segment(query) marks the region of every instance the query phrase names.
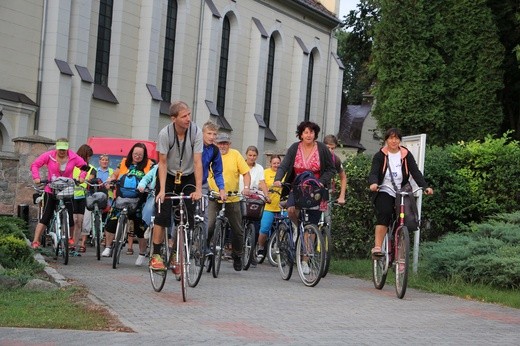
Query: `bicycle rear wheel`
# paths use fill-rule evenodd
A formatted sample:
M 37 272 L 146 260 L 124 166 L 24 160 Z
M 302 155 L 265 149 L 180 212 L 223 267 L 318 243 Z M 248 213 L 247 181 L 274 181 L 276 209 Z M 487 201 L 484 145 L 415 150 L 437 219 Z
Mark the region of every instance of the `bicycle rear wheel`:
M 243 270 L 248 270 L 251 264 L 255 251 L 255 229 L 253 223 L 249 222 L 245 222 L 244 233 L 243 256 Z
M 195 225 L 194 229 L 190 231 L 191 235 L 189 238 L 190 253 L 189 264 L 188 283 L 190 287 L 196 287 L 201 277 L 204 265 L 205 256 L 203 252 L 205 239 L 204 238 L 204 226 L 200 223 Z
M 212 261 L 212 273 L 214 278 L 217 278 L 219 274 L 220 268 L 224 247 L 225 226 L 220 219 L 217 219 L 214 232 L 213 239 L 213 246 L 212 250 L 213 254 Z
M 61 240 L 62 254 L 62 258 L 64 265 L 67 265 L 69 260 L 69 243 L 68 245 L 69 239 L 69 216 L 68 212 L 65 208 L 60 214 L 61 220 L 60 219 L 61 227 Z
M 119 217 L 116 229 L 116 232 L 113 246 L 112 255 L 113 264 L 112 265 L 113 269 L 116 269 L 119 262 L 120 256 L 124 243 L 124 235 L 126 234 L 128 227 L 128 220 L 126 215 L 122 214 Z
M 395 284 L 396 294 L 399 299 L 403 298 L 405 294 L 407 286 L 408 271 L 409 259 L 409 234 L 406 225 L 398 228 L 395 234 L 395 261 L 394 259 L 395 267 Z
M 282 279 L 289 280 L 292 274 L 293 266 L 293 255 L 292 257 L 293 246 L 290 232 L 293 231 L 282 222 L 278 227 L 277 234 L 278 232 L 278 245 L 277 260 L 278 266 Z
M 149 271 L 151 283 L 154 291 L 159 292 L 163 289 L 165 282 L 167 274 L 167 269 L 160 270 L 156 270 L 149 267 Z M 161 245 L 161 249 L 159 255 L 162 259 L 164 264 L 168 263 L 168 241 L 167 230 L 165 227 L 164 232 L 163 241 Z M 153 234 L 154 230 L 152 226 L 150 229 L 150 249 L 149 254 L 150 260 L 154 254 L 153 253 Z
M 276 231 L 273 231 L 269 239 L 267 250 L 267 256 L 269 263 L 273 266 L 278 266 L 277 257 L 278 251 L 278 235 Z
M 94 237 L 96 252 L 96 256 L 97 260 L 100 260 L 101 256 L 101 246 L 100 242 L 101 242 L 100 236 L 101 232 L 101 217 L 100 213 L 97 209 L 93 214 L 93 229 Z
M 178 241 L 178 262 L 177 264 L 180 268 L 180 278 L 183 302 L 186 302 L 187 298 L 187 289 L 188 283 L 187 274 L 188 272 L 187 267 L 188 263 L 186 258 L 187 254 L 185 240 L 185 234 L 186 230 L 185 227 L 178 227 L 177 231 L 178 233 L 177 239 Z
M 381 248 L 384 255 L 382 256 L 373 257 L 373 281 L 375 289 L 381 289 L 384 287 L 386 280 L 389 262 L 389 253 L 388 232 L 384 238 Z
M 306 286 L 311 287 L 316 286 L 319 282 L 322 276 L 325 260 L 325 248 L 323 238 L 316 225 L 309 224 L 304 227 L 303 233 L 298 238 L 296 245 L 296 261 L 299 275 L 302 281 Z
M 332 254 L 332 245 L 331 230 L 331 226 L 330 222 L 328 222 L 322 227 L 321 232 L 323 238 L 325 253 L 325 257 L 324 266 L 323 270 L 322 277 L 323 278 L 327 275 L 330 265 Z

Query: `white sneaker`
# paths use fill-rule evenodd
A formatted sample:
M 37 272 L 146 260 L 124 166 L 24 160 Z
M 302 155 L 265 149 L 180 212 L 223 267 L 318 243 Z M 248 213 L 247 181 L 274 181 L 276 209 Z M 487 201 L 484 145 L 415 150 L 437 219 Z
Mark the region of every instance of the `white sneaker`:
M 310 269 L 307 262 L 303 261 L 302 261 L 301 265 L 302 271 L 304 275 L 309 275 L 310 273 Z
M 146 258 L 146 256 L 144 255 L 139 254 L 138 258 L 136 260 L 135 265 L 137 266 L 141 266 L 146 263 L 147 263 Z
M 112 251 L 112 249 L 107 247 L 106 247 L 102 253 L 102 257 L 111 257 Z

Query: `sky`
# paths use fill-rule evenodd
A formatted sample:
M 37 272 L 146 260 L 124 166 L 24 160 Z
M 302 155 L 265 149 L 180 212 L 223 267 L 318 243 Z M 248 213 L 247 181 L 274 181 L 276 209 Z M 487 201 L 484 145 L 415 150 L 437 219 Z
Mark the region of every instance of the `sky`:
M 359 2 L 359 0 L 340 0 L 339 19 L 342 20 L 343 20 L 343 16 L 347 15 L 351 10 L 355 10 L 357 5 Z

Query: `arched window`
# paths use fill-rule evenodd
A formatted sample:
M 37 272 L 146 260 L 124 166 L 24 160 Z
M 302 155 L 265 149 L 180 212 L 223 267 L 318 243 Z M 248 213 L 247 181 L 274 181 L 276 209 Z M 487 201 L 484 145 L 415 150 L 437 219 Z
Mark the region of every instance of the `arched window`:
M 273 87 L 274 64 L 275 60 L 275 48 L 276 48 L 274 36 L 272 34 L 269 43 L 268 60 L 267 65 L 266 86 L 265 90 L 264 107 L 264 113 L 263 118 L 265 123 L 268 128 L 270 124 L 271 112 L 271 106 Z
M 167 17 L 165 38 L 162 79 L 161 94 L 163 100 L 167 102 L 171 101 L 172 86 L 173 80 L 173 74 L 174 58 L 175 48 L 176 28 L 178 5 L 176 0 L 168 0 Z
M 220 61 L 218 82 L 217 99 L 217 110 L 220 116 L 224 116 L 226 94 L 227 74 L 229 58 L 230 33 L 231 27 L 229 17 L 225 16 L 223 20 L 223 25 L 221 41 L 221 46 Z
M 314 61 L 314 56 L 312 52 L 309 55 L 309 65 L 308 67 L 307 86 L 305 103 L 305 107 L 304 120 L 309 122 L 310 118 L 310 110 L 311 106 L 312 88 L 313 79 Z
M 95 84 L 106 86 L 108 85 L 109 66 L 110 52 L 111 30 L 113 7 L 113 0 L 101 0 L 100 3 L 98 23 L 97 46 L 96 51 L 95 76 L 94 80 Z

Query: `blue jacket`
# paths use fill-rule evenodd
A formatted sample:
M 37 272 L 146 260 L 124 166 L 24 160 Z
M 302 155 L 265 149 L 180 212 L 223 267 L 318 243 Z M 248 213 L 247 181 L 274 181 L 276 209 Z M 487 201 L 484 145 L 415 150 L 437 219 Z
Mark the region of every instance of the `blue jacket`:
M 209 170 L 211 169 L 214 175 L 215 181 L 219 189 L 224 189 L 224 181 L 222 173 L 223 171 L 222 157 L 218 148 L 215 144 L 207 145 L 204 144 L 203 147 L 202 159 L 203 171 L 203 176 L 202 183 L 206 185 L 209 174 Z

